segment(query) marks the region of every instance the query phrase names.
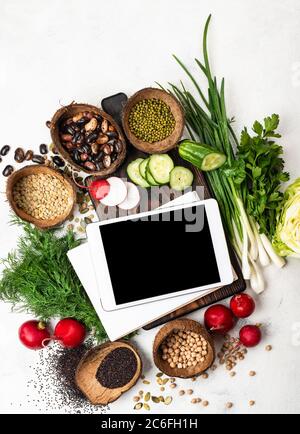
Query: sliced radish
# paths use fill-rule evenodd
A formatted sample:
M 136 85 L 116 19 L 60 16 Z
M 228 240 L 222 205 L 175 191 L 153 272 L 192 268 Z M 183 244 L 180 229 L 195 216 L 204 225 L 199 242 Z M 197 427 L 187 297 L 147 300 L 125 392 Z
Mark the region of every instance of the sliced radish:
M 125 182 L 125 183 L 127 187 L 127 196 L 123 202 L 118 205 L 120 209 L 125 210 L 129 210 L 134 208 L 139 204 L 140 200 L 140 195 L 139 190 L 136 185 L 130 182 Z
M 100 201 L 103 205 L 108 206 L 114 206 L 118 205 L 124 201 L 127 195 L 127 188 L 125 182 L 121 179 L 117 177 L 111 177 L 107 179 L 107 181 L 110 185 L 110 189 L 108 195 L 101 200 Z
M 110 189 L 110 184 L 106 181 L 108 180 L 101 179 L 97 179 L 92 182 L 88 188 L 90 193 L 93 198 L 94 199 L 99 201 L 105 198 L 109 193 Z

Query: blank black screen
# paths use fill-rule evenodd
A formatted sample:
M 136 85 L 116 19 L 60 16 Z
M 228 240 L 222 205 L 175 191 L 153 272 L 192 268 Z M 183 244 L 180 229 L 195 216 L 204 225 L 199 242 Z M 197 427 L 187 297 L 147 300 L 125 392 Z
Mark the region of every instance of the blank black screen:
M 118 305 L 203 286 L 221 282 L 206 214 L 205 207 L 201 206 L 189 208 L 190 212 L 201 220 L 200 230 L 190 232 L 186 231 L 187 225 L 191 225 L 191 214 L 186 217 L 185 212 L 177 211 L 156 215 L 156 221 L 124 221 L 100 226 L 100 230 L 106 255 L 108 266 L 116 303 Z M 168 215 L 170 221 L 163 221 Z

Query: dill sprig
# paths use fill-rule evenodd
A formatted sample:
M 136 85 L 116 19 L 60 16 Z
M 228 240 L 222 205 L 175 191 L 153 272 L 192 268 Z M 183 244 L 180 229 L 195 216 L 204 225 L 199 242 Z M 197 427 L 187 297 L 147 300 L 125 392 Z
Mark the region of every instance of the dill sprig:
M 85 324 L 88 330 L 92 331 L 97 341 L 108 339 L 106 333 L 90 301 L 67 256 L 69 250 L 80 245 L 81 241 L 75 239 L 73 231 L 68 231 L 65 235 L 57 236 L 57 230 L 39 230 L 30 224 L 14 218 L 12 223 L 22 225 L 24 232 L 19 239 L 17 249 L 9 254 L 1 263 L 5 265 L 0 283 L 0 300 L 12 303 L 14 311 L 24 311 L 32 314 L 36 317 L 45 320 L 55 317 L 73 317 Z

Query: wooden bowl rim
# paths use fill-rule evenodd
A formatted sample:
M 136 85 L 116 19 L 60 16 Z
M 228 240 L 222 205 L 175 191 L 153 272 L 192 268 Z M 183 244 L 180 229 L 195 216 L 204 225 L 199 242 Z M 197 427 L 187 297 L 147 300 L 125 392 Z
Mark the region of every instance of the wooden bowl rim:
M 56 111 L 52 118 L 50 128 L 50 132 L 53 143 L 62 157 L 67 161 L 69 165 L 77 171 L 81 171 L 92 176 L 105 177 L 115 172 L 123 162 L 126 156 L 127 148 L 125 137 L 121 129 L 113 117 L 98 107 L 93 105 L 81 103 L 72 103 L 62 107 Z M 85 111 L 91 111 L 102 116 L 104 118 L 108 120 L 114 127 L 118 133 L 122 144 L 122 150 L 117 159 L 113 162 L 109 168 L 98 171 L 92 171 L 88 170 L 74 162 L 69 154 L 65 149 L 59 139 L 58 123 L 65 116 L 74 109 L 78 112 Z
M 113 389 L 108 389 L 103 386 L 99 383 L 99 387 L 105 390 L 111 391 L 115 396 L 110 398 L 107 402 L 98 403 L 97 405 L 106 405 L 117 400 L 124 393 L 131 389 L 138 381 L 141 375 L 143 367 L 142 360 L 140 355 L 136 347 L 132 344 L 124 340 L 112 341 L 114 342 L 109 341 L 102 344 L 96 346 L 90 349 L 84 354 L 79 363 L 76 369 L 75 376 L 75 381 L 77 386 L 86 397 L 89 401 L 90 398 L 81 387 L 79 383 L 79 374 L 83 366 L 91 356 L 99 357 L 100 361 L 99 366 L 108 354 L 118 348 L 126 347 L 132 350 L 137 360 L 137 369 L 135 374 L 131 380 L 125 385 L 121 387 Z M 101 351 L 111 346 L 112 348 L 102 360 L 101 357 Z
M 9 177 L 7 181 L 6 189 L 6 193 L 7 199 L 13 211 L 23 220 L 33 224 L 41 229 L 45 229 L 55 227 L 60 225 L 65 222 L 72 213 L 74 209 L 76 201 L 76 190 L 74 185 L 71 181 L 66 175 L 59 172 L 55 169 L 44 165 L 27 165 L 22 168 L 12 173 Z M 15 202 L 13 198 L 13 189 L 16 182 L 23 177 L 32 174 L 36 174 L 39 173 L 49 173 L 54 176 L 61 180 L 67 187 L 69 191 L 72 202 L 67 213 L 65 215 L 59 216 L 54 219 L 48 220 L 40 220 L 28 214 L 24 211 L 16 206 Z
M 155 364 L 160 371 L 171 377 L 186 378 L 191 378 L 204 372 L 213 364 L 215 357 L 215 352 L 214 343 L 212 338 L 203 325 L 196 321 L 188 318 L 181 318 L 169 322 L 162 327 L 158 332 L 155 337 L 153 345 L 153 357 Z M 190 367 L 185 369 L 171 368 L 167 362 L 167 361 L 162 360 L 160 353 L 160 347 L 168 335 L 169 335 L 175 330 L 191 330 L 200 334 L 205 338 L 208 343 L 208 356 L 204 363 L 200 363 L 195 367 Z
M 179 101 L 172 95 L 164 90 L 158 88 L 148 87 L 140 90 L 135 93 L 129 98 L 122 111 L 122 123 L 125 134 L 132 145 L 138 149 L 149 154 L 158 153 L 164 153 L 169 151 L 174 148 L 182 136 L 185 124 L 184 117 L 184 111 Z M 155 98 L 163 100 L 167 104 L 169 105 L 176 122 L 174 130 L 170 136 L 160 141 L 151 143 L 142 141 L 135 136 L 131 131 L 128 124 L 128 117 L 133 106 L 142 99 L 149 99 L 151 98 Z M 174 113 L 174 108 L 176 108 L 177 113 Z

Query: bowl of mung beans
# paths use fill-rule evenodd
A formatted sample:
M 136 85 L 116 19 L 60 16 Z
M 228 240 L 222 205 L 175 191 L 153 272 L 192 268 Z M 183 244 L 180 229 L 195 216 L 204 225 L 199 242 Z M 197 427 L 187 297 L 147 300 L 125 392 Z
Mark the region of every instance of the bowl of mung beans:
M 191 378 L 201 374 L 207 370 L 213 363 L 215 358 L 215 352 L 213 339 L 204 327 L 196 321 L 185 318 L 172 321 L 160 329 L 155 338 L 153 346 L 153 355 L 154 361 L 158 369 L 165 374 L 171 377 L 187 378 Z
M 164 153 L 174 148 L 181 138 L 184 127 L 184 116 L 182 108 L 178 100 L 166 91 L 155 88 L 146 88 L 137 92 L 129 99 L 124 108 L 122 119 L 124 132 L 132 145 L 141 151 L 151 154 L 156 153 Z
M 49 167 L 38 165 L 29 165 L 15 172 L 8 178 L 6 190 L 7 199 L 13 211 L 23 220 L 33 224 L 42 229 L 54 227 L 61 225 L 72 214 L 76 199 L 76 193 L 74 184 L 63 174 Z

